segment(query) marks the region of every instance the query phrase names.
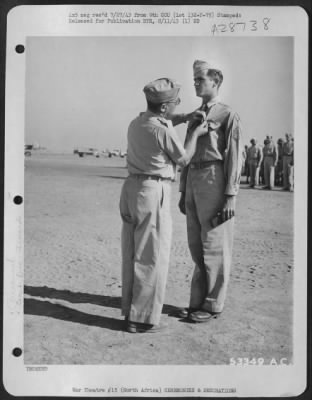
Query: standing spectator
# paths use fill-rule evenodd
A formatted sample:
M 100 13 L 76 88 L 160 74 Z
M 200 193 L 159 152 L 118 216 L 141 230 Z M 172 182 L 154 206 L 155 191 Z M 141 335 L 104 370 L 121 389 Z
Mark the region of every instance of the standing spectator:
M 265 186 L 262 188 L 271 190 L 274 186 L 275 167 L 277 163 L 278 158 L 278 154 L 277 149 L 272 139 L 272 136 L 267 136 L 264 142 L 263 154 L 264 176 L 264 180 Z
M 278 148 L 278 160 L 275 172 L 275 185 L 278 186 L 282 186 L 283 184 L 283 148 L 284 140 L 281 138 L 279 138 L 277 142 Z
M 293 191 L 294 182 L 293 181 L 294 155 L 294 144 L 292 136 L 286 132 L 285 136 L 286 140 L 284 144 L 283 145 L 283 190 L 286 190 Z
M 246 176 L 246 183 L 249 183 L 249 179 L 250 175 L 249 170 L 248 151 L 248 146 L 246 145 L 244 146 L 244 150 L 245 158 L 243 160 L 244 169 L 244 173 Z
M 257 185 L 259 184 L 259 172 L 262 155 L 261 150 L 257 143 L 255 139 L 251 139 L 250 144 L 251 142 L 251 145 L 248 149 L 248 157 L 247 155 L 249 165 L 250 181 L 250 187 L 253 188 Z

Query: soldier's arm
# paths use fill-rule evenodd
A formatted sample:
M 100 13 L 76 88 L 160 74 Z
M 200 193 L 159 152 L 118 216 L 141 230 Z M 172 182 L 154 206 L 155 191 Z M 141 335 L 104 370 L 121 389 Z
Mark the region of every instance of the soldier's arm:
M 274 159 L 274 166 L 278 165 L 277 164 L 278 158 L 278 151 L 277 146 L 274 145 L 273 157 Z
M 263 157 L 262 156 L 262 152 L 260 148 L 258 150 L 258 168 L 260 165 Z
M 226 183 L 225 194 L 228 195 L 233 196 L 237 195 L 239 188 L 241 167 L 242 161 L 241 153 L 242 145 L 242 132 L 241 123 L 239 117 L 236 113 L 230 115 L 228 122 L 226 126 L 226 131 L 227 145 L 225 153 L 225 171 Z
M 227 147 L 226 149 L 224 162 L 226 183 L 225 194 L 225 199 L 221 215 L 222 221 L 225 221 L 234 216 L 236 204 L 236 195 L 238 194 L 240 179 L 242 160 L 241 154 L 242 142 L 242 132 L 240 120 L 237 114 L 233 113 L 229 118 L 226 128 Z
M 183 195 L 186 191 L 186 182 L 188 171 L 188 165 L 187 165 L 183 167 L 182 168 L 180 176 L 180 181 L 179 190 Z M 186 143 L 188 140 L 189 135 L 190 135 L 193 128 L 193 123 L 191 122 L 188 127 L 185 139 L 184 145 L 186 145 Z
M 186 123 L 192 120 L 200 122 L 204 120 L 206 118 L 206 114 L 202 111 L 200 110 L 196 110 L 194 111 L 189 113 L 179 114 L 172 114 L 167 118 L 171 120 L 173 127 L 182 123 Z
M 185 154 L 176 161 L 178 165 L 183 167 L 187 166 L 190 162 L 195 153 L 196 149 L 197 141 L 198 137 L 208 133 L 208 124 L 206 120 L 199 125 L 186 136 L 184 147 L 185 149 Z
M 169 118 L 171 121 L 173 126 L 179 125 L 179 124 L 188 122 L 189 120 L 189 114 L 185 114 L 184 113 L 180 114 L 174 114 L 169 117 Z
M 190 161 L 195 153 L 197 141 L 198 137 L 203 135 L 208 132 L 208 124 L 206 120 L 203 123 L 199 125 L 194 129 L 188 132 L 186 138 L 184 148 L 175 130 L 167 126 L 159 131 L 158 140 L 160 147 L 169 157 L 174 163 L 180 166 L 184 167 L 189 164 Z

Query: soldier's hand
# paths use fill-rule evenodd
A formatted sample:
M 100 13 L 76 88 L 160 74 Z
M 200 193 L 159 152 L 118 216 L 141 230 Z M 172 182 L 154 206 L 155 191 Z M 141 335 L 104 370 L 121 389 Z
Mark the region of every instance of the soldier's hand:
M 235 214 L 236 200 L 236 196 L 226 196 L 226 197 L 223 208 L 221 214 L 222 223 L 233 217 Z
M 199 122 L 202 122 L 205 118 L 206 120 L 206 113 L 203 111 L 199 110 L 195 110 L 195 111 L 188 114 L 187 117 L 188 120 L 195 120 Z
M 185 215 L 186 215 L 185 200 L 185 194 L 186 193 L 182 192 L 181 193 L 180 199 L 178 205 L 181 213 Z
M 198 135 L 196 136 L 201 136 L 207 134 L 208 132 L 208 124 L 206 120 L 203 121 L 205 122 L 203 122 L 194 130 L 194 134 Z

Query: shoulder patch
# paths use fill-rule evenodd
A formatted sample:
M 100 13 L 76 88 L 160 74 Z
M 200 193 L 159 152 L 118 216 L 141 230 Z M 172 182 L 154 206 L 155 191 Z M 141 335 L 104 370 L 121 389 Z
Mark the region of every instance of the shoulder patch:
M 242 134 L 240 129 L 236 126 L 233 131 L 233 139 L 236 140 L 240 140 L 242 138 Z

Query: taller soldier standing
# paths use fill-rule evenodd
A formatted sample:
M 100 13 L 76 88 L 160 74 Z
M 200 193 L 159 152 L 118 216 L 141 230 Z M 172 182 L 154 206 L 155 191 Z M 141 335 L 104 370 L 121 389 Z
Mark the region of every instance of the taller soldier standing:
M 181 310 L 179 316 L 186 316 L 194 322 L 205 322 L 223 311 L 229 281 L 232 255 L 234 219 L 236 199 L 239 189 L 242 159 L 242 138 L 240 118 L 230 107 L 220 102 L 218 95 L 219 88 L 223 80 L 223 75 L 220 69 L 210 63 L 196 60 L 193 65 L 194 80 L 196 95 L 202 98 L 202 104 L 199 110 L 203 112 L 208 123 L 208 134 L 198 139 L 196 151 L 188 167 L 184 168 L 181 173 L 180 189 L 181 195 L 179 206 L 182 213 L 186 213 L 188 242 L 192 258 L 195 264 L 195 268 L 192 279 L 189 309 Z M 192 134 L 198 123 L 196 120 L 189 122 L 186 139 Z
M 167 116 L 172 115 L 176 105 L 180 102 L 179 94 L 180 84 L 166 77 L 152 82 L 144 87 L 144 91 L 147 102 L 147 111 L 141 114 L 130 123 L 128 130 L 127 162 L 129 175 L 126 179 L 122 189 L 120 201 L 120 211 L 123 222 L 122 229 L 122 312 L 126 320 L 126 330 L 131 333 L 144 332 L 158 332 L 166 326 L 159 323 L 164 300 L 166 282 L 169 263 L 171 236 L 171 220 L 170 205 L 171 183 L 175 176 L 176 164 L 183 166 L 187 165 L 195 151 L 198 136 L 207 133 L 207 123 L 203 122 L 188 138 L 184 148 Z

